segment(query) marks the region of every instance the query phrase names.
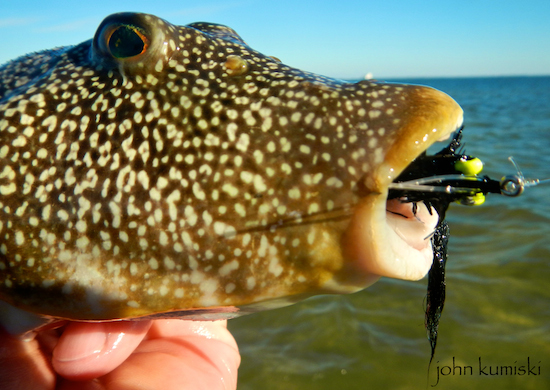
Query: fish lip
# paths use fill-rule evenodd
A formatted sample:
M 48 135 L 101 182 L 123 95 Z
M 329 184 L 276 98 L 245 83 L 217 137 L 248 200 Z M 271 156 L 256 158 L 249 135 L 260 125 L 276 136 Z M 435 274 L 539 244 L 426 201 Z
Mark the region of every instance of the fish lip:
M 427 96 L 431 106 L 433 120 L 421 115 L 412 118 L 408 124 L 402 128 L 395 138 L 399 140 L 394 145 L 390 145 L 388 153 L 374 174 L 367 178 L 360 184 L 365 188 L 361 193 L 361 198 L 355 209 L 348 227 L 342 238 L 342 244 L 344 255 L 349 262 L 345 272 L 359 284 L 373 275 L 382 276 L 406 280 L 420 280 L 427 274 L 433 262 L 433 251 L 430 236 L 438 222 L 437 213 L 428 225 L 422 220 L 411 219 L 399 221 L 399 216 L 392 212 L 392 207 L 388 208 L 388 199 L 389 185 L 419 156 L 437 141 L 448 139 L 450 135 L 462 126 L 463 118 L 462 110 L 456 102 L 441 92 L 427 88 L 422 88 L 419 93 Z M 405 230 L 417 231 L 416 237 L 410 237 L 404 234 L 399 223 L 411 223 L 417 226 L 410 226 Z

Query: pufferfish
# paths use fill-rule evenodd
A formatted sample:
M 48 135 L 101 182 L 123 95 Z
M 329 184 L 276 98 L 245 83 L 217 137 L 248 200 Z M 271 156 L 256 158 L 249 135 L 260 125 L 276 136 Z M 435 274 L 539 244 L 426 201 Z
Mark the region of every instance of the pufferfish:
M 352 293 L 374 284 L 381 276 L 409 280 L 423 279 L 432 265 L 434 254 L 431 237 L 442 217 L 432 202 L 404 201 L 397 195 L 388 200 L 391 184 L 436 141 L 448 139 L 463 123 L 463 110 L 450 96 L 429 87 L 395 84 L 366 80 L 350 83 L 299 70 L 250 48 L 235 31 L 219 24 L 198 23 L 178 27 L 150 14 L 118 13 L 104 19 L 93 38 L 78 45 L 39 52 L 16 59 L 0 67 L 0 293 L 4 316 L 12 318 L 13 310 L 48 319 L 99 320 L 151 318 L 219 319 L 286 305 L 316 294 Z

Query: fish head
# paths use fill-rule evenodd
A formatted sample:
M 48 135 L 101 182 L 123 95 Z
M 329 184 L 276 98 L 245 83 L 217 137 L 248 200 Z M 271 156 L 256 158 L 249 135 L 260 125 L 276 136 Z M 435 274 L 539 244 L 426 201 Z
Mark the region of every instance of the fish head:
M 99 27 L 94 38 L 79 45 L 35 53 L 0 67 L 0 298 L 6 302 L 31 313 L 56 318 L 96 321 L 144 317 L 224 318 L 283 305 L 320 293 L 350 293 L 369 286 L 382 276 L 411 280 L 421 279 L 429 271 L 433 254 L 428 236 L 437 222 L 437 216 L 411 214 L 409 206 L 387 200 L 389 184 L 435 141 L 446 138 L 462 124 L 462 109 L 448 95 L 427 87 L 368 81 L 349 83 L 296 69 L 249 47 L 232 28 L 203 22 L 178 27 L 152 15 L 124 13 L 108 16 Z

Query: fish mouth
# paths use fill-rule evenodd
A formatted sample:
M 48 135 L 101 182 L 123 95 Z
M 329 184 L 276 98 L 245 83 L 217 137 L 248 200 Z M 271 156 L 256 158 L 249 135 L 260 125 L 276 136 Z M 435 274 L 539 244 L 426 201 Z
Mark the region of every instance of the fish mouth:
M 430 267 L 432 262 L 433 252 L 430 238 L 439 222 L 440 216 L 436 209 L 429 204 L 422 202 L 409 202 L 403 198 L 393 198 L 386 201 L 386 223 L 390 229 L 390 235 L 391 245 L 398 253 L 405 252 L 404 255 L 419 254 L 420 258 L 421 267 L 417 267 L 420 271 L 425 267 Z
M 390 196 L 389 187 L 405 169 L 409 170 L 414 169 L 415 160 L 437 141 L 443 141 L 447 139 L 462 126 L 463 112 L 459 105 L 447 95 L 441 92 L 427 87 L 411 86 L 410 96 L 414 110 L 404 116 L 403 125 L 393 133 L 394 142 L 388 146 L 383 162 L 377 166 L 373 175 L 365 178 L 360 184 L 361 199 L 354 210 L 350 223 L 342 238 L 342 246 L 344 255 L 348 261 L 346 272 L 348 278 L 354 279 L 354 283 L 366 285 L 372 284 L 374 275 L 407 280 L 419 280 L 427 274 L 432 264 L 434 255 L 432 246 L 431 237 L 444 214 L 448 205 L 436 209 L 431 202 L 417 199 L 413 202 L 401 197 Z

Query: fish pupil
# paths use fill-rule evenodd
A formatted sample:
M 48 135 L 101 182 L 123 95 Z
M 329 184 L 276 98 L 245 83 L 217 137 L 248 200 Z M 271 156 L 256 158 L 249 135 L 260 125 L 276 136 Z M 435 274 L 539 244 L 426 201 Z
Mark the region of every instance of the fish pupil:
M 142 54 L 147 48 L 147 39 L 141 30 L 135 26 L 127 25 L 121 25 L 114 30 L 108 39 L 108 46 L 113 57 L 122 59 L 136 56 Z

